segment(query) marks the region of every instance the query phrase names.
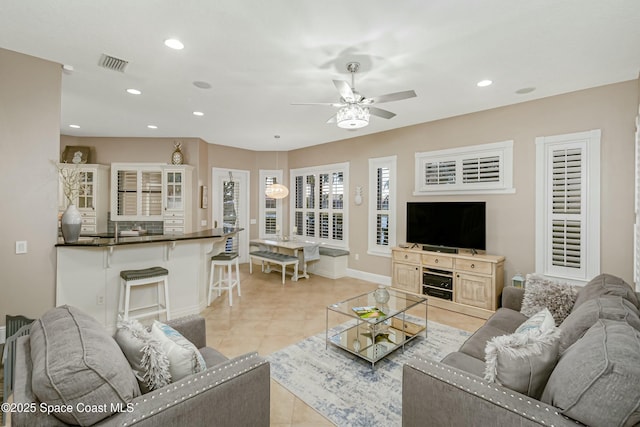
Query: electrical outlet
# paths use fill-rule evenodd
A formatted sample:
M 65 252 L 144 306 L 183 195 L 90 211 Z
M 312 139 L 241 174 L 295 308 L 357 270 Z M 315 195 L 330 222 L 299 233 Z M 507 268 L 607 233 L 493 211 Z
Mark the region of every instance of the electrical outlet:
M 96 304 L 99 305 L 103 305 L 104 303 L 104 296 L 100 295 L 99 294 L 96 298 Z

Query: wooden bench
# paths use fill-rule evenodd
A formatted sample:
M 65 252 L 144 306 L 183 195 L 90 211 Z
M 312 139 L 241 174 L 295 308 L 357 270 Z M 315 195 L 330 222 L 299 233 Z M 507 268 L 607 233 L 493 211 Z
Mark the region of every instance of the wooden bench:
M 262 269 L 264 272 L 264 263 L 266 262 L 280 265 L 282 272 L 282 283 L 285 284 L 285 279 L 286 267 L 290 265 L 294 266 L 294 274 L 292 280 L 297 280 L 297 274 L 299 261 L 298 257 L 291 255 L 269 251 L 261 250 L 259 251 L 249 252 L 250 260 L 250 274 L 252 274 L 253 259 L 258 260 L 262 262 Z

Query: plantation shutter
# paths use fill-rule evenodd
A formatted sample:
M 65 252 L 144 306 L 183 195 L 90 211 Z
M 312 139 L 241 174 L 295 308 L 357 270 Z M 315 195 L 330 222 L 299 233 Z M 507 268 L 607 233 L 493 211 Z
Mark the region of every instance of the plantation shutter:
M 639 109 L 639 114 L 636 119 L 635 148 L 635 213 L 634 236 L 634 281 L 636 290 L 640 288 L 640 107 Z
M 277 232 L 277 200 L 268 196 L 264 196 L 264 227 L 263 232 L 265 236 L 276 236 Z M 274 183 L 275 185 L 277 181 L 275 176 L 267 176 L 264 178 L 265 190 L 270 188 Z
M 536 168 L 537 172 L 536 199 L 536 271 L 546 276 L 584 283 L 600 273 L 600 130 L 578 133 L 536 138 Z
M 441 162 L 429 162 L 425 164 L 425 168 L 424 185 L 427 186 L 451 184 L 456 184 L 456 161 L 443 161 Z
M 500 170 L 501 162 L 499 156 L 492 156 L 490 157 L 483 157 L 464 159 L 462 163 L 462 167 L 463 183 L 480 182 L 500 182 Z
M 390 171 L 388 167 L 377 168 L 377 180 L 376 203 L 376 245 L 389 246 L 389 234 L 388 230 L 389 226 L 389 187 Z
M 552 156 L 552 265 L 571 268 L 581 268 L 582 258 L 581 254 L 582 248 L 582 191 L 582 149 L 576 148 L 568 150 L 554 150 Z

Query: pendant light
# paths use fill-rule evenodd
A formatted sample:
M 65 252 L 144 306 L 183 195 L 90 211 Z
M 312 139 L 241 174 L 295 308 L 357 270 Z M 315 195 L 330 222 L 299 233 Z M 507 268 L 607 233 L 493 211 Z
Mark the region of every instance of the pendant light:
M 265 195 L 270 198 L 277 199 L 283 199 L 287 197 L 289 193 L 289 191 L 287 187 L 283 185 L 276 182 L 274 177 L 274 183 L 266 187 L 265 191 Z M 279 153 L 280 152 L 276 151 L 276 170 L 278 169 L 278 165 Z M 281 135 L 275 135 L 274 138 L 279 139 Z

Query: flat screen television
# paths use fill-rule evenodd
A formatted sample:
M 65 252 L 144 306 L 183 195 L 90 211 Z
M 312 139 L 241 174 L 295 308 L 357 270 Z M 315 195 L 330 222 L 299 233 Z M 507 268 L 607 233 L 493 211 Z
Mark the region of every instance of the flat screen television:
M 485 202 L 407 202 L 406 241 L 412 243 L 438 247 L 464 249 L 486 250 L 486 209 Z

